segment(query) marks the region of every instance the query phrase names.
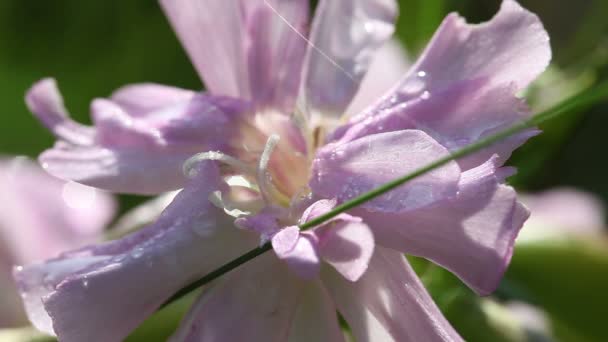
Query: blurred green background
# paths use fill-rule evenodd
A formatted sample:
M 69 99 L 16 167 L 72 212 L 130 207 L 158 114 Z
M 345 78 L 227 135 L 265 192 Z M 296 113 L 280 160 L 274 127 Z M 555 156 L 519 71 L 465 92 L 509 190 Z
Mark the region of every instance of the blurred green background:
M 50 75 L 57 79 L 71 113 L 80 122 L 89 122 L 88 107 L 92 98 L 110 95 L 111 91 L 125 84 L 148 81 L 195 89 L 203 87 L 155 0 L 106 0 L 102 1 L 60 0 L 1 0 L 0 5 L 0 138 L 0 154 L 35 156 L 53 143 L 53 138 L 27 111 L 23 101 L 24 92 L 36 80 Z M 562 246 L 539 246 L 517 252 L 505 284 L 497 297 L 526 299 L 549 310 L 557 334 L 565 341 L 608 341 L 608 333 L 604 327 L 607 311 L 608 258 L 605 249 L 594 250 L 585 245 Z M 608 161 L 605 129 L 608 125 L 607 104 L 598 104 L 586 110 L 569 115 L 543 125 L 544 134 L 534 139 L 514 155 L 510 164 L 518 167 L 520 173 L 509 181 L 520 189 L 534 191 L 562 185 L 574 186 L 594 193 L 608 202 Z M 521 0 L 520 3 L 540 16 L 551 36 L 554 55 L 553 66 L 528 93 L 532 109 L 544 109 L 585 88 L 608 79 L 608 0 L 553 1 L 547 0 Z M 402 0 L 397 34 L 413 59 L 420 52 L 446 13 L 456 10 L 473 22 L 486 21 L 498 10 L 499 0 Z M 457 281 L 438 271 L 432 271 L 436 276 L 426 280 L 442 308 L 467 339 L 472 341 L 501 340 L 496 336 L 484 334 L 485 318 L 479 312 L 479 300 L 471 296 Z M 133 340 L 144 340 L 165 335 L 157 322 L 152 330 L 141 330 Z M 138 198 L 124 197 L 121 201 L 126 209 L 138 202 Z M 450 294 L 449 305 L 444 303 L 446 294 Z M 161 318 L 168 326 L 170 319 Z

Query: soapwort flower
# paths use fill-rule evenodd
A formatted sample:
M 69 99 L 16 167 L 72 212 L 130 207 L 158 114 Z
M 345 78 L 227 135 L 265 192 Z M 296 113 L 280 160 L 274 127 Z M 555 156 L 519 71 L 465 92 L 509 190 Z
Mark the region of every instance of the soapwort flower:
M 107 194 L 89 187 L 72 182 L 67 182 L 51 177 L 32 161 L 24 157 L 14 157 L 2 156 L 0 160 L 0 200 L 3 204 L 0 214 L 0 297 L 2 304 L 0 308 L 0 328 L 15 327 L 28 324 L 19 295 L 11 276 L 12 266 L 16 265 L 42 261 L 56 256 L 60 253 L 102 240 L 103 227 L 113 218 L 115 206 L 113 199 Z
M 512 150 L 538 132 L 530 130 L 470 156 L 448 164 L 313 229 L 301 232 L 298 225 L 390 180 L 414 170 L 529 116 L 523 100 L 514 96 L 544 70 L 551 57 L 548 37 L 539 19 L 512 0 L 505 0 L 498 14 L 486 24 L 470 25 L 454 13 L 447 17 L 416 64 L 394 84 L 366 80 L 375 55 L 391 36 L 398 7 L 393 0 L 321 0 L 309 30 L 309 5 L 307 0 L 160 0 L 163 8 L 206 86 L 203 93 L 150 84 L 128 86 L 92 103 L 93 128 L 70 121 L 54 82 L 47 79 L 35 85 L 27 95 L 29 107 L 59 138 L 57 145 L 39 157 L 49 173 L 113 191 L 150 194 L 183 188 L 156 222 L 122 239 L 77 250 L 43 263 L 26 266 L 16 274 L 31 319 L 40 330 L 55 334 L 63 341 L 120 341 L 178 290 L 263 242 L 270 241 L 274 250 L 210 284 L 192 308 L 174 338 L 189 341 L 273 341 L 294 340 L 343 341 L 335 310 L 343 315 L 358 341 L 399 341 L 461 340 L 443 317 L 401 253 L 422 256 L 450 270 L 479 294 L 488 294 L 496 288 L 511 257 L 513 242 L 528 213 L 504 180 L 513 170 L 502 167 Z M 390 70 L 388 63 L 379 63 L 380 70 Z M 379 94 L 370 104 L 369 94 Z

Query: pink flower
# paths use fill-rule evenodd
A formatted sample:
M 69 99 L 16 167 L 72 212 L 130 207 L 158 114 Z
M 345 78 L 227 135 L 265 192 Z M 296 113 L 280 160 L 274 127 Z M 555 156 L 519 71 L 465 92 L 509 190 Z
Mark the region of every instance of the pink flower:
M 591 194 L 572 188 L 564 188 L 549 189 L 540 193 L 520 195 L 520 199 L 531 211 L 530 219 L 526 223 L 522 232 L 518 238 L 518 242 L 533 241 L 541 239 L 590 237 L 603 234 L 605 227 L 605 214 L 602 202 Z
M 71 182 L 67 183 L 49 176 L 36 165 L 24 157 L 11 158 L 1 157 L 0 162 L 0 200 L 2 204 L 0 211 L 0 300 L 0 327 L 12 327 L 28 323 L 16 288 L 12 280 L 11 269 L 15 265 L 41 261 L 55 256 L 62 252 L 95 242 L 100 240 L 102 230 L 112 217 L 114 212 L 114 203 L 108 195 L 88 187 Z
M 95 127 L 84 127 L 69 120 L 53 80 L 44 80 L 28 93 L 28 105 L 60 139 L 57 146 L 41 155 L 42 164 L 55 175 L 111 190 L 143 194 L 184 188 L 155 223 L 123 239 L 74 251 L 40 264 L 31 265 L 16 273 L 31 319 L 40 330 L 57 334 L 62 341 L 120 341 L 179 289 L 259 244 L 271 240 L 275 255 L 264 255 L 214 282 L 193 307 L 174 338 L 180 341 L 273 341 L 294 340 L 343 341 L 335 310 L 343 315 L 358 340 L 385 341 L 461 340 L 447 323 L 401 253 L 425 257 L 455 273 L 480 295 L 494 291 L 511 257 L 513 242 L 528 213 L 511 188 L 501 183 L 511 170 L 501 167 L 511 151 L 537 132 L 529 131 L 460 161 L 453 162 L 310 231 L 300 232 L 297 226 L 341 203 L 411 171 L 530 115 L 522 100 L 514 95 L 544 70 L 551 57 L 547 36 L 538 18 L 511 0 L 505 0 L 498 15 L 485 25 L 469 25 L 455 14 L 448 16 L 418 62 L 393 86 L 365 80 L 374 56 L 392 34 L 398 5 L 392 0 L 322 0 L 308 33 L 308 0 L 161 0 L 161 4 L 210 92 L 198 93 L 156 85 L 134 85 L 115 92 L 109 100 L 94 100 L 92 110 Z M 359 84 L 377 84 L 370 92 L 386 94 L 372 103 L 363 98 L 369 91 Z M 341 119 L 343 112 L 357 114 Z

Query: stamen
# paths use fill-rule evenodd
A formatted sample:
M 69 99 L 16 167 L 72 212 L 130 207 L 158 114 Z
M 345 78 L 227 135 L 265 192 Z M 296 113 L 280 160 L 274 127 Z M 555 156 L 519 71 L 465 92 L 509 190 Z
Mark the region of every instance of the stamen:
M 269 137 L 267 141 L 263 152 L 260 158 L 257 170 L 257 179 L 261 194 L 264 199 L 267 203 L 270 203 L 271 193 L 278 193 L 278 190 L 274 186 L 271 181 L 271 177 L 268 171 L 268 166 L 272 153 L 274 150 L 280 139 L 280 137 L 276 134 L 274 134 Z
M 238 218 L 251 215 L 256 212 L 262 209 L 264 205 L 261 200 L 241 201 L 235 201 L 230 198 L 230 194 L 227 196 L 223 195 L 221 191 L 215 191 L 210 194 L 208 198 L 211 203 L 219 209 L 223 209 L 226 214 L 233 217 Z
M 256 171 L 254 168 L 239 160 L 233 157 L 218 151 L 209 151 L 207 152 L 199 153 L 188 159 L 183 165 L 183 171 L 186 176 L 190 178 L 195 177 L 197 173 L 196 166 L 199 162 L 210 160 L 218 161 L 233 167 L 241 173 L 254 175 Z

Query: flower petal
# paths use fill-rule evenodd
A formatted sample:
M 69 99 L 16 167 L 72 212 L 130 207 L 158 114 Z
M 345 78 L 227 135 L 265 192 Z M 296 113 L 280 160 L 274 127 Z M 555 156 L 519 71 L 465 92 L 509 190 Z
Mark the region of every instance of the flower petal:
M 406 52 L 399 42 L 395 39 L 387 41 L 376 53 L 364 77 L 361 82 L 360 87 L 356 95 L 350 103 L 346 112 L 347 117 L 358 114 L 376 102 L 394 86 L 398 83 L 408 70 L 410 66 L 410 62 Z
M 491 161 L 479 167 L 463 173 L 458 196 L 434 204 L 433 206 L 405 213 L 374 213 L 363 210 L 353 211 L 354 215 L 360 216 L 372 227 L 377 243 L 406 253 L 424 257 L 450 270 L 477 292 L 483 295 L 489 294 L 497 287 L 510 260 L 515 239 L 528 215 L 527 209 L 517 202 L 516 193 L 511 187 L 499 184 L 494 163 Z
M 367 269 L 374 250 L 374 238 L 372 232 L 369 227 L 359 219 L 353 218 L 350 220 L 339 219 L 314 232 L 319 238 L 319 254 L 323 260 L 331 265 L 349 281 L 357 281 Z
M 160 108 L 167 107 L 191 100 L 195 93 L 192 91 L 164 85 L 151 83 L 143 83 L 141 84 L 134 84 L 122 87 L 112 93 L 110 100 L 115 103 L 132 116 L 140 116 Z
M 535 194 L 520 195 L 521 201 L 530 209 L 531 215 L 518 238 L 518 243 L 525 241 L 531 242 L 537 240 L 555 238 L 580 237 L 590 237 L 604 233 L 604 206 L 600 199 L 591 194 L 573 188 L 563 187 L 558 187 Z
M 48 175 L 35 163 L 24 157 L 18 157 L 10 159 L 0 159 L 0 201 L 4 204 L 0 213 L 0 290 L 0 327 L 19 326 L 28 322 L 16 287 L 12 279 L 11 270 L 13 265 L 33 262 L 53 257 L 64 251 L 80 247 L 100 239 L 104 228 L 113 217 L 115 210 L 115 203 L 111 197 L 100 191 L 72 182 L 66 183 Z
M 197 279 L 256 245 L 255 239 L 244 232 L 233 227 L 229 218 L 207 200 L 208 195 L 220 187 L 221 179 L 216 165 L 208 162 L 201 164 L 198 173 L 154 224 L 122 239 L 64 254 L 57 258 L 40 264 L 34 264 L 16 269 L 15 273 L 30 319 L 39 330 L 55 334 L 63 341 L 111 341 L 123 339 L 177 290 Z
M 450 14 L 442 24 L 412 71 L 411 76 L 418 76 L 419 71 L 424 71 L 426 87 L 430 90 L 440 89 L 456 80 L 473 80 L 483 78 L 490 78 L 490 83 L 498 85 L 514 84 L 517 91 L 523 89 L 547 67 L 551 58 L 551 49 L 549 43 L 549 37 L 540 20 L 537 16 L 523 8 L 515 0 L 503 0 L 500 10 L 489 22 L 477 25 L 467 24 L 465 20 L 456 14 Z
M 294 234 L 297 227 L 289 227 L 280 231 L 272 240 L 273 248 L 278 258 L 286 262 L 290 270 L 300 277 L 306 279 L 311 279 L 317 276 L 321 267 L 320 260 L 315 239 L 309 234 Z M 292 248 L 287 250 L 288 246 Z M 288 240 L 288 242 L 282 240 Z
M 448 15 L 424 53 L 406 77 L 375 107 L 353 118 L 351 122 L 337 130 L 331 139 L 349 141 L 379 131 L 391 131 L 412 128 L 422 129 L 452 151 L 529 117 L 529 111 L 522 100 L 516 97 L 516 93 L 524 88 L 546 68 L 551 58 L 551 53 L 548 36 L 539 19 L 512 0 L 504 0 L 501 9 L 491 21 L 478 25 L 471 25 L 455 14 Z M 534 134 L 535 130 L 530 130 L 498 144 L 460 162 L 465 170 L 480 165 L 494 154 L 498 154 L 501 161 L 505 161 L 513 150 Z
M 191 155 L 190 153 L 164 153 L 144 152 L 136 150 L 126 151 L 114 151 L 99 147 L 87 147 L 58 144 L 52 149 L 46 151 L 38 158 L 46 171 L 60 178 L 73 180 L 80 183 L 120 193 L 156 194 L 172 189 L 183 187 L 185 183 L 185 177 L 182 173 L 181 166 Z
M 319 279 L 306 285 L 300 298 L 298 308 L 294 316 L 288 340 L 290 342 L 308 342 L 312 341 L 319 342 L 345 342 L 344 335 L 341 329 L 337 318 L 336 309 L 333 303 L 332 299 Z
M 299 227 L 295 226 L 290 226 L 280 230 L 273 236 L 271 240 L 273 249 L 279 258 L 283 258 L 287 257 L 288 253 L 294 250 L 299 239 L 300 231 Z
M 394 22 L 398 11 L 397 4 L 394 0 L 324 0 L 319 3 L 312 26 L 311 43 L 305 64 L 305 77 L 303 87 L 300 94 L 308 108 L 314 114 L 325 115 L 336 118 L 342 115 L 357 92 L 361 82 L 367 71 L 377 51 L 390 37 L 394 30 Z
M 349 324 L 357 341 L 365 342 L 370 341 L 463 341 L 443 316 L 410 266 L 400 253 L 381 248 L 376 249 L 368 270 L 359 281 L 353 283 L 344 280 L 334 272 L 323 272 L 322 279 L 338 309 Z
M 308 0 L 273 0 L 269 1 L 257 0 L 214 0 L 202 2 L 195 0 L 160 0 L 166 14 L 207 88 L 214 94 L 231 96 L 255 101 L 263 104 L 270 103 L 280 105 L 286 102 L 293 102 L 297 89 L 305 42 L 293 29 L 303 32 L 308 19 Z
M 306 41 L 301 35 L 307 34 L 307 30 L 309 15 L 309 0 L 244 0 L 250 7 L 250 19 L 247 24 L 247 30 L 251 44 L 247 50 L 247 60 L 249 76 L 249 87 L 253 100 L 260 105 L 273 105 L 287 112 L 292 112 L 300 84 L 301 70 L 307 46 Z
M 172 341 L 189 342 L 242 341 L 258 341 L 279 342 L 284 341 L 289 332 L 291 323 L 302 290 L 301 286 L 302 282 L 289 274 L 285 266 L 280 263 L 273 255 L 264 255 L 259 257 L 220 279 L 211 288 L 204 292 L 186 316 L 176 334 L 172 337 Z
M 214 94 L 241 97 L 248 95 L 244 89 L 247 72 L 244 63 L 244 54 L 243 47 L 245 43 L 243 39 L 242 32 L 244 25 L 240 8 L 241 1 L 212 0 L 203 2 L 196 0 L 161 0 L 160 4 L 187 52 L 193 64 L 204 81 L 207 89 Z
M 488 79 L 459 82 L 455 82 L 450 86 L 433 93 L 428 92 L 422 97 L 396 106 L 383 109 L 381 104 L 350 123 L 339 128 L 334 135 L 334 138 L 340 137 L 339 143 L 343 143 L 361 138 L 371 134 L 409 129 L 418 129 L 424 131 L 448 149 L 454 151 L 479 140 L 486 136 L 497 132 L 527 118 L 530 112 L 524 101 L 513 95 L 515 91 L 512 86 L 502 86 L 488 87 Z M 495 154 L 498 154 L 501 165 L 507 160 L 513 150 L 538 133 L 536 129 L 529 129 L 472 155 L 459 160 L 459 165 L 465 170 L 478 166 Z M 393 99 L 395 103 L 399 100 Z
M 117 192 L 145 194 L 155 194 L 181 188 L 185 183 L 182 167 L 183 162 L 196 153 L 205 150 L 225 150 L 238 131 L 234 121 L 250 110 L 247 103 L 234 99 L 209 96 L 157 85 L 137 86 L 118 91 L 114 96 L 119 102 L 100 99 L 94 100 L 91 107 L 95 128 L 87 127 L 92 133 L 90 141 L 77 140 L 60 132 L 58 145 L 41 155 L 40 160 L 46 170 L 57 177 Z M 53 82 L 49 81 L 54 91 L 42 94 L 36 85 L 31 92 L 37 100 L 47 95 L 46 103 L 55 98 L 61 98 Z M 149 94 L 156 94 L 157 100 L 147 101 Z M 153 107 L 152 103 L 167 105 L 163 107 Z M 121 107 L 119 103 L 124 103 L 127 107 Z M 134 95 L 127 100 L 126 95 Z M 132 109 L 133 113 L 126 111 Z
M 310 186 L 316 196 L 323 198 L 336 198 L 340 201 L 348 200 L 413 171 L 449 154 L 447 150 L 423 132 L 415 130 L 400 131 L 373 135 L 340 145 L 328 145 L 318 152 L 313 164 L 313 175 L 310 182 Z M 454 161 L 445 166 L 430 172 L 421 177 L 378 198 L 365 203 L 362 207 L 375 211 L 388 212 L 412 210 L 429 205 L 439 200 L 455 195 L 460 174 L 460 169 Z
M 9 265 L 15 263 L 21 264 L 44 260 L 67 250 L 77 248 L 96 241 L 100 238 L 105 227 L 112 219 L 116 209 L 114 199 L 102 191 L 71 182 L 67 183 L 48 175 L 35 163 L 24 157 L 18 157 L 10 160 L 0 159 L 0 201 L 4 202 L 0 217 L 0 245 L 10 256 Z
M 36 83 L 28 90 L 25 100 L 30 111 L 35 114 L 40 121 L 56 136 L 70 143 L 82 145 L 89 145 L 93 143 L 94 135 L 94 129 L 80 124 L 70 119 L 62 97 L 57 87 L 56 81 L 51 78 L 46 78 Z

